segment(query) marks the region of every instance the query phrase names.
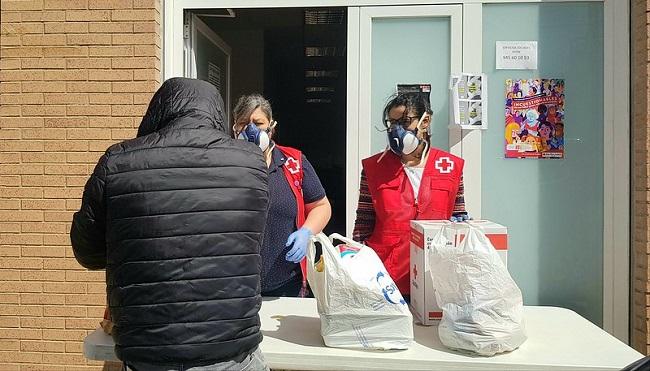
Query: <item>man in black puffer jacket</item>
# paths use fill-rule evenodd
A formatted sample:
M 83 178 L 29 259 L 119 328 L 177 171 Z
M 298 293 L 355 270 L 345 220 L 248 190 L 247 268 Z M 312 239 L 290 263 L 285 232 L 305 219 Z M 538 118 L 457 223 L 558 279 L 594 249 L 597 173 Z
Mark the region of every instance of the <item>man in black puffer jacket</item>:
M 82 266 L 91 269 L 106 269 L 107 292 L 117 356 L 132 370 L 187 370 L 199 366 L 214 365 L 214 369 L 268 369 L 258 348 L 262 337 L 258 312 L 261 305 L 260 288 L 260 248 L 268 205 L 267 167 L 258 147 L 246 141 L 231 139 L 221 97 L 214 85 L 198 80 L 175 78 L 166 81 L 155 94 L 140 125 L 137 138 L 111 146 L 101 158 L 85 187 L 81 209 L 74 216 L 70 234 L 75 256 Z

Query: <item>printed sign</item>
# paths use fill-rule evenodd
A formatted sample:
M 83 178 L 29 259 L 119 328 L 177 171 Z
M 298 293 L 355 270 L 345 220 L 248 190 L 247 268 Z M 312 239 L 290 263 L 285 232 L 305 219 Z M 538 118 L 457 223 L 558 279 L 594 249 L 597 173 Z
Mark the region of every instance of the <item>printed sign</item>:
M 538 68 L 537 57 L 537 41 L 496 41 L 496 69 L 512 69 L 535 70 Z
M 211 62 L 208 62 L 208 82 L 212 83 L 221 93 L 221 75 L 222 77 L 221 69 L 219 66 Z

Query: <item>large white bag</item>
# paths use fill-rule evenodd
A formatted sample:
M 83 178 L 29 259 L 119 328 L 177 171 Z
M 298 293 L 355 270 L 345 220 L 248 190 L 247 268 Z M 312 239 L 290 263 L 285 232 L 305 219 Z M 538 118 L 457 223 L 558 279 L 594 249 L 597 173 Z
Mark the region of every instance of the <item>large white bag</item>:
M 312 237 L 307 252 L 307 277 L 312 291 L 316 299 L 321 320 L 321 331 L 325 344 L 331 347 L 377 349 L 408 349 L 413 339 L 413 331 L 412 316 L 402 296 L 377 255 L 371 248 L 336 234 L 332 234 L 329 239 L 322 233 Z M 315 269 L 314 259 L 316 254 L 315 241 L 322 245 L 322 255 L 324 266 L 321 272 Z M 334 240 L 343 241 L 348 247 L 341 250 L 333 245 Z M 348 254 L 350 247 L 355 253 Z
M 490 241 L 478 228 L 468 225 L 468 229 L 463 240 L 456 246 L 447 239 L 448 227 L 443 227 L 434 238 L 429 254 L 430 269 L 436 294 L 437 303 L 442 309 L 443 313 L 439 328 L 439 336 L 442 343 L 451 348 L 465 350 L 488 356 L 517 349 L 526 339 L 522 295 Z

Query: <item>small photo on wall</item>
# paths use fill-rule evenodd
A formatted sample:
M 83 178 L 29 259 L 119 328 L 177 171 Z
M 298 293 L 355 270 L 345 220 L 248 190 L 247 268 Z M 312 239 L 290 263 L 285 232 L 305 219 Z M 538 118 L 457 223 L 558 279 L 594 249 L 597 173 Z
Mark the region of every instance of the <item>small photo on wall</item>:
M 487 102 L 487 77 L 483 74 L 477 74 L 463 73 L 450 75 L 450 83 L 449 87 L 450 91 L 453 113 L 453 117 L 452 124 L 460 127 L 464 129 L 487 129 L 487 115 L 483 115 L 483 109 Z

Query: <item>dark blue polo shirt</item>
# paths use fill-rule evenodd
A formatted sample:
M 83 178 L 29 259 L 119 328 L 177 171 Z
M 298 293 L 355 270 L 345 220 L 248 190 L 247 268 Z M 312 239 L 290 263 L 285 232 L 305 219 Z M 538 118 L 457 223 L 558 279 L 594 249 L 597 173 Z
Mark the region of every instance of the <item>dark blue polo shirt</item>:
M 297 212 L 296 200 L 281 166 L 285 163 L 286 159 L 279 149 L 275 148 L 272 151 L 272 160 L 269 169 L 268 181 L 270 196 L 270 204 L 263 242 L 261 249 L 262 265 L 261 281 L 262 293 L 277 289 L 293 280 L 301 280 L 302 276 L 299 264 L 286 261 L 285 256 L 292 246 L 286 247 L 286 242 L 290 234 L 296 230 L 295 224 Z M 324 198 L 326 194 L 318 177 L 309 161 L 302 155 L 303 177 L 302 189 L 305 204 L 314 202 Z

